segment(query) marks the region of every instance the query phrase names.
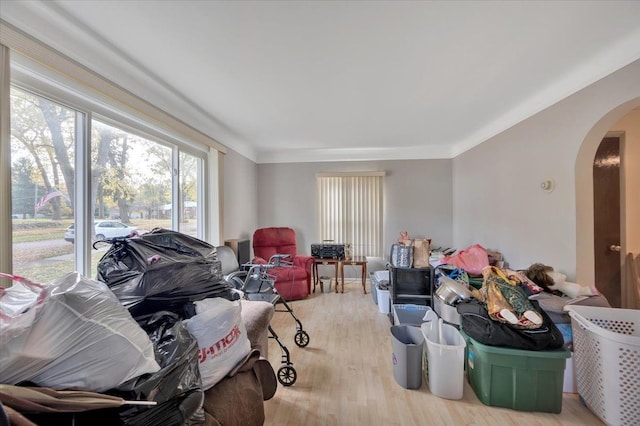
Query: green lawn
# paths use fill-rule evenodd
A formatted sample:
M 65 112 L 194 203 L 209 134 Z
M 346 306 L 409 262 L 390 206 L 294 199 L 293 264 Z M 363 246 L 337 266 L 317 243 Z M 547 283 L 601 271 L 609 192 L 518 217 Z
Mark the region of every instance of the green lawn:
M 13 219 L 12 225 L 13 242 L 15 243 L 56 239 L 63 239 L 66 228 L 73 223 L 73 219 L 54 221 L 47 219 Z
M 63 238 L 67 227 L 73 223 L 73 219 L 66 219 L 55 221 L 48 219 L 13 219 L 13 243 L 48 240 Z M 170 228 L 171 224 L 171 220 L 167 219 L 136 219 L 131 221 L 131 225 L 141 229 L 149 231 L 156 227 Z
M 62 242 L 67 227 L 73 223 L 73 219 L 67 219 L 56 221 L 48 219 L 13 219 L 13 236 L 14 250 L 13 257 L 14 273 L 39 283 L 49 283 L 67 273 L 75 270 L 74 259 L 72 255 L 74 251 L 74 244 Z M 156 227 L 170 228 L 171 220 L 159 220 L 137 219 L 130 223 L 139 229 L 149 231 Z M 105 250 L 96 251 L 92 250 L 91 267 L 91 278 L 95 278 L 98 262 Z M 42 247 L 25 249 L 14 245 L 18 243 L 36 242 L 42 241 Z M 46 244 L 50 240 L 54 240 L 56 244 Z

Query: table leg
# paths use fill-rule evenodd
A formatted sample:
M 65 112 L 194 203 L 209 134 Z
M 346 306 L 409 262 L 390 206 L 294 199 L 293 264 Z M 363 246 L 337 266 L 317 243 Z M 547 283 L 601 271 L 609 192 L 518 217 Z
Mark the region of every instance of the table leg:
M 313 262 L 315 263 L 312 266 L 313 289 L 313 293 L 315 293 L 316 287 L 317 284 L 319 280 L 318 277 L 318 268 L 317 263 Z M 320 289 L 322 294 L 323 289 L 322 288 L 323 284 L 320 280 Z
M 368 264 L 364 263 L 362 265 L 362 285 L 364 294 L 367 294 L 366 289 L 366 279 L 367 269 L 367 265 Z
M 344 293 L 344 262 L 340 262 L 341 276 L 341 293 Z
M 333 266 L 335 270 L 335 275 L 334 275 L 336 278 L 336 293 L 338 293 L 338 289 L 340 286 L 340 276 L 338 273 L 338 269 L 340 266 L 337 262 L 333 264 Z

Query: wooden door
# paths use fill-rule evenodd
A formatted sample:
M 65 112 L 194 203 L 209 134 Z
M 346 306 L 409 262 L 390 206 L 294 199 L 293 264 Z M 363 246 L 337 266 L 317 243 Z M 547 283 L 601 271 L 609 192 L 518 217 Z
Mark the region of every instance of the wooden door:
M 620 137 L 607 137 L 602 140 L 596 153 L 593 166 L 594 196 L 594 235 L 595 285 L 604 295 L 613 307 L 621 307 L 621 255 L 620 246 L 621 242 L 620 209 Z

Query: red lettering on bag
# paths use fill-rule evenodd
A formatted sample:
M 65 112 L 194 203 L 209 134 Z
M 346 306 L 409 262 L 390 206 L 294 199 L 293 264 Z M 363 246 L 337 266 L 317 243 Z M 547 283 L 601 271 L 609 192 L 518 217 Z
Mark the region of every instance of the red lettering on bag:
M 215 358 L 225 351 L 235 343 L 241 335 L 241 332 L 238 325 L 235 325 L 232 329 L 227 335 L 212 345 L 208 348 L 200 348 L 199 361 L 200 363 L 204 362 L 209 354 L 211 358 Z

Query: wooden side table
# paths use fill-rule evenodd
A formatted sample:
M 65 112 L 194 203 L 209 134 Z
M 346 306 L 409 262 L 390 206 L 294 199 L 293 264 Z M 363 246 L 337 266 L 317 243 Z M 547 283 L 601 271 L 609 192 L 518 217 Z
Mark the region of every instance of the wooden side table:
M 315 293 L 316 286 L 319 282 L 320 287 L 320 291 L 323 292 L 323 282 L 319 279 L 318 268 L 318 264 L 325 265 L 334 265 L 335 273 L 334 271 L 336 282 L 336 291 L 337 293 L 338 282 L 337 284 L 338 274 L 338 267 L 340 263 L 340 259 L 326 258 L 314 258 L 314 262 L 312 266 L 313 284 L 314 282 L 313 291 Z
M 344 293 L 344 265 L 361 266 L 362 274 L 362 286 L 364 294 L 366 294 L 366 282 L 367 264 L 367 260 L 365 256 L 355 256 L 349 260 L 342 260 L 340 263 L 341 288 L 341 292 Z M 336 292 L 338 292 L 337 284 L 336 286 Z

